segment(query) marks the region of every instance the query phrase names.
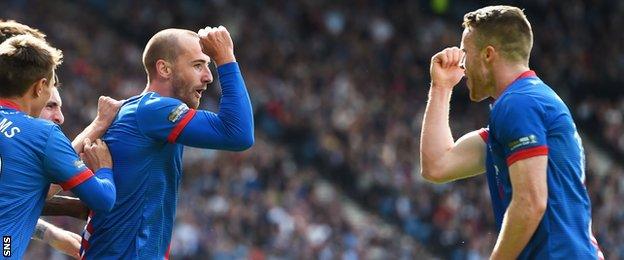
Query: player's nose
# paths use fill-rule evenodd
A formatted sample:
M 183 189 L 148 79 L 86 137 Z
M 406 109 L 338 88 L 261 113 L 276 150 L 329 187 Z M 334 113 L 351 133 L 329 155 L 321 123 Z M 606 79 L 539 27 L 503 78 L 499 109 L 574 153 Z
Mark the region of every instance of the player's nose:
M 62 112 L 59 111 L 54 113 L 52 121 L 56 124 L 61 125 L 64 123 L 64 114 L 63 116 Z
M 213 82 L 213 78 L 212 73 L 208 68 L 203 76 L 202 74 L 202 83 L 207 84 L 209 84 Z

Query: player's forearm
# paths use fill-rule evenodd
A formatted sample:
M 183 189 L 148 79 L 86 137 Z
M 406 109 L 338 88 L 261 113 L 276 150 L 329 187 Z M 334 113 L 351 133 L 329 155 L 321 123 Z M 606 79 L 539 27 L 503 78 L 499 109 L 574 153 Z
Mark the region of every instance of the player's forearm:
M 536 230 L 544 214 L 545 209 L 529 201 L 520 201 L 512 199 L 503 220 L 503 224 L 496 244 L 491 255 L 491 259 L 516 259 L 525 247 Z
M 79 154 L 83 151 L 83 143 L 86 138 L 90 138 L 88 139 L 93 140 L 99 139 L 102 135 L 103 136 L 106 131 L 111 123 L 97 117 L 73 140 L 71 144 L 75 151 Z
M 79 219 L 86 219 L 88 215 L 89 210 L 87 206 L 77 198 L 64 196 L 56 195 L 46 201 L 42 213 L 43 216 L 70 216 Z
M 64 230 L 53 225 L 39 218 L 38 220 L 35 231 L 32 236 L 32 238 L 48 243 L 49 245 L 62 252 L 77 259 L 79 257 L 79 253 L 81 237 L 75 233 Z
M 452 92 L 449 88 L 443 88 L 432 86 L 429 93 L 429 98 L 424 115 L 421 133 L 420 149 L 421 163 L 421 168 L 423 172 L 423 176 L 427 176 L 433 172 L 438 171 L 440 167 L 439 162 L 440 158 L 453 147 L 454 142 L 449 124 L 449 118 L 450 100 Z
M 38 219 L 35 229 L 35 230 L 32 236 L 32 239 L 36 239 L 42 241 L 44 241 L 45 234 L 47 230 L 47 229 L 52 225 L 41 219 Z
M 106 212 L 110 211 L 114 206 L 116 198 L 116 188 L 114 185 L 113 173 L 111 169 L 107 168 L 100 168 L 95 174 L 95 176 L 88 179 L 72 189 L 72 192 L 78 196 L 87 206 L 90 209 L 97 213 L 101 211 Z
M 219 76 L 222 89 L 222 95 L 220 105 L 219 117 L 223 124 L 224 128 L 225 140 L 229 141 L 227 150 L 244 150 L 250 147 L 254 141 L 254 135 L 253 112 L 249 96 L 241 73 L 237 63 L 232 62 L 218 67 Z

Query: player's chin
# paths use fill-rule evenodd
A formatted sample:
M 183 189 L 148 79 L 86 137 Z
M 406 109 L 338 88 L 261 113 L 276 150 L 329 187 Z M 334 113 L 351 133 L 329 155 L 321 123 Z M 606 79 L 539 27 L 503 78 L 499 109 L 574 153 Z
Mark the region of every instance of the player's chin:
M 195 98 L 195 97 L 191 99 L 189 103 L 188 101 L 187 104 L 190 108 L 197 109 L 199 106 L 200 102 L 200 98 Z
M 469 97 L 471 101 L 475 102 L 479 102 L 484 100 L 488 97 L 485 95 L 481 95 L 477 93 L 476 92 L 471 90 L 469 93 Z

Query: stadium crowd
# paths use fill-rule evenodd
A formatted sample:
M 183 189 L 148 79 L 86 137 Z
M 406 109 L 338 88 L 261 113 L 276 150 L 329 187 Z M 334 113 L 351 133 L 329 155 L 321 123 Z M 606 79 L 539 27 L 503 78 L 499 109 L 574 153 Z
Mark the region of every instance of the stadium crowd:
M 488 256 L 497 237 L 485 177 L 479 177 L 444 185 L 430 185 L 419 176 L 418 139 L 428 86 L 428 69 L 430 56 L 442 48 L 460 43 L 462 13 L 482 7 L 478 2 L 416 1 L 220 1 L 70 1 L 66 2 L 10 0 L 0 10 L 0 17 L 19 21 L 41 29 L 54 46 L 65 51 L 65 61 L 60 71 L 65 119 L 63 128 L 69 137 L 75 136 L 94 116 L 99 94 L 121 99 L 141 93 L 146 78 L 141 65 L 141 52 L 146 41 L 156 31 L 171 26 L 193 29 L 222 24 L 232 33 L 237 54 L 252 100 L 256 122 L 256 143 L 252 149 L 241 154 L 186 150 L 185 168 L 172 247 L 172 257 L 183 259 L 280 258 L 409 259 L 425 254 L 422 249 L 444 259 L 480 259 Z M 539 1 L 509 2 L 525 8 L 536 34 L 531 67 L 569 103 L 582 133 L 611 154 L 615 161 L 624 154 L 624 94 L 618 86 L 623 85 L 624 53 L 621 49 L 624 36 L 616 30 L 616 25 L 624 23 L 624 2 L 571 0 L 563 2 Z M 620 165 L 603 165 L 589 149 L 587 155 L 587 186 L 592 199 L 594 232 L 607 259 L 624 258 L 624 211 L 618 204 L 624 197 L 624 171 Z M 466 89 L 457 89 L 453 99 L 451 121 L 455 136 L 487 125 L 487 104 L 470 104 Z M 201 103 L 204 108 L 217 110 L 218 82 Z M 30 257 L 40 259 L 51 254 L 51 249 L 35 243 L 29 251 Z M 362 218 L 355 218 L 344 206 L 352 200 L 367 211 Z M 56 223 L 78 233 L 84 223 L 57 217 Z M 383 223 L 391 223 L 395 228 L 385 228 Z

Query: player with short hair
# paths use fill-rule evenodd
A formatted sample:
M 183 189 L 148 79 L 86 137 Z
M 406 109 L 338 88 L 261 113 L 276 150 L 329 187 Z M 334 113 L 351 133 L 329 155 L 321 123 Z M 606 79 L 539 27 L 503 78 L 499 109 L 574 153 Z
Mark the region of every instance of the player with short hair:
M 46 35 L 37 29 L 31 27 L 27 25 L 17 22 L 13 20 L 0 20 L 0 43 L 1 43 L 10 38 L 14 36 L 21 35 L 30 35 L 41 40 L 45 40 Z
M 254 141 L 252 108 L 242 76 L 234 55 L 231 37 L 225 27 L 201 29 L 201 36 L 191 31 L 178 29 L 166 29 L 155 34 L 146 45 L 143 56 L 143 61 L 147 75 L 147 85 L 143 93 L 127 100 L 104 137 L 111 150 L 113 160 L 118 199 L 112 211 L 105 213 L 97 212 L 90 218 L 83 236 L 83 245 L 81 255 L 87 259 L 167 259 L 175 215 L 182 170 L 182 155 L 184 146 L 240 151 L 250 148 Z M 209 67 L 211 57 L 216 64 L 222 89 L 219 113 L 202 110 L 197 110 L 202 93 L 213 80 Z
M 59 91 L 58 87 L 54 86 L 51 91 L 51 95 L 50 98 L 40 113 L 39 118 L 47 119 L 53 122 L 58 125 L 62 125 L 64 122 L 64 116 L 62 112 L 62 102 Z M 58 79 L 55 80 L 58 82 Z
M 85 162 L 97 171 L 97 178 L 82 162 L 75 153 L 67 139 L 56 125 L 49 121 L 32 118 L 38 115 L 50 97 L 51 88 L 55 85 L 55 69 L 61 62 L 62 52 L 50 46 L 43 40 L 29 35 L 20 35 L 11 38 L 0 44 L 0 107 L 0 234 L 11 238 L 11 250 L 3 252 L 3 256 L 22 257 L 27 247 L 48 190 L 50 182 L 60 183 L 64 189 L 73 191 L 92 209 L 98 211 L 108 211 L 115 201 L 115 188 L 112 181 L 111 160 L 105 145 L 99 140 L 92 144 L 88 139 L 85 143 Z
M 32 238 L 44 241 L 56 249 L 64 253 L 75 257 L 79 257 L 79 252 L 81 237 L 77 234 L 57 227 L 39 218 Z M 63 188 L 56 184 L 51 184 L 41 215 L 62 216 L 69 216 L 84 220 L 86 220 L 89 209 L 79 199 L 72 197 L 55 195 Z M 121 102 L 108 97 L 99 97 L 97 115 L 93 121 L 79 136 L 74 139 L 73 144 L 74 148 L 78 151 L 82 151 L 84 139 L 88 138 L 93 140 L 101 137 L 112 121 L 120 106 Z M 63 103 L 59 91 L 60 85 L 57 75 L 55 74 L 55 84 L 52 88 L 50 98 L 39 115 L 39 118 L 49 120 L 58 125 L 64 124 L 64 116 L 62 112 Z M 39 30 L 13 20 L 0 20 L 0 43 L 11 37 L 19 35 L 30 35 L 42 40 L 45 40 L 46 35 Z
M 425 179 L 435 182 L 445 182 L 470 177 L 486 172 L 497 226 L 500 231 L 491 259 L 565 259 L 600 259 L 604 258 L 592 233 L 590 201 L 585 184 L 585 167 L 583 147 L 569 109 L 553 90 L 537 77 L 536 73 L 529 69 L 529 56 L 534 41 L 530 23 L 519 8 L 508 6 L 489 6 L 466 14 L 464 18 L 461 48 L 454 47 L 445 49 L 432 57 L 430 66 L 431 82 L 428 101 L 422 127 L 420 152 L 422 174 Z M 454 142 L 448 122 L 451 92 L 465 74 L 471 100 L 480 101 L 490 97 L 494 98 L 489 120 L 489 128 L 470 132 Z

